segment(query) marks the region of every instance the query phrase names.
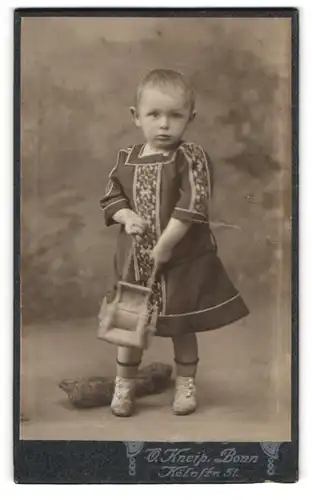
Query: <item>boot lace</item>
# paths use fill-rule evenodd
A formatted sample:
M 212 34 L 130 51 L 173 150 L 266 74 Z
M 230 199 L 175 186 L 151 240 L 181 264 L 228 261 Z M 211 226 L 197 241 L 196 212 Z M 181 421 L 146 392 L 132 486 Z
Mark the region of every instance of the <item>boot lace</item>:
M 188 398 L 194 395 L 195 390 L 195 386 L 193 378 L 189 377 L 184 377 L 177 380 L 177 395 L 179 396 L 183 396 Z
M 115 385 L 115 396 L 119 399 L 129 397 L 129 393 L 131 392 L 131 385 L 129 381 L 121 378 L 116 378 Z

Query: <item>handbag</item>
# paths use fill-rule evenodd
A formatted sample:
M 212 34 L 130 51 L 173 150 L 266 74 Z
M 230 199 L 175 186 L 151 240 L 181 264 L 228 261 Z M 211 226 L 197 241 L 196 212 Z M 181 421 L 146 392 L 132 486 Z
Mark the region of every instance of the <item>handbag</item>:
M 98 338 L 119 346 L 146 349 L 149 347 L 153 335 L 155 334 L 158 311 L 156 306 L 150 307 L 149 303 L 152 292 L 152 287 L 156 279 L 157 271 L 156 265 L 154 266 L 146 287 L 127 282 L 126 277 L 117 283 L 117 290 L 114 300 L 110 303 L 104 298 L 99 315 L 99 319 Z M 129 269 L 129 262 L 132 257 L 132 250 L 128 262 L 127 269 Z M 124 274 L 126 276 L 127 270 Z

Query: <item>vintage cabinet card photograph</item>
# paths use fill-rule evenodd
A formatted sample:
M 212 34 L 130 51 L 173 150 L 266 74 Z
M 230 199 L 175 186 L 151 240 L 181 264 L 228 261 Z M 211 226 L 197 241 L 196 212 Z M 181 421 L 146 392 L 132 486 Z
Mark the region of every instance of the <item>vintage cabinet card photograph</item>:
M 298 478 L 298 240 L 298 12 L 294 9 L 141 9 L 21 9 L 15 11 L 15 145 L 15 423 L 15 480 L 20 483 L 182 483 L 295 482 Z

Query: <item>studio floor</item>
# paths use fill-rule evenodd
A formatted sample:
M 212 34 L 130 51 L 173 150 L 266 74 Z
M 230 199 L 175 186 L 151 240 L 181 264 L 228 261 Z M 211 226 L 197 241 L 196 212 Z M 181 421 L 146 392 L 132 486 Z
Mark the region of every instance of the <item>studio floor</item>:
M 115 363 L 116 351 L 114 347 L 96 338 L 96 323 L 95 319 L 41 325 L 35 324 L 23 328 L 21 351 L 21 409 L 25 418 L 20 427 L 20 438 L 30 440 L 122 440 L 169 441 L 290 441 L 290 372 L 286 354 L 277 356 L 276 343 L 272 338 L 269 317 L 259 313 L 218 331 L 199 334 L 200 362 L 197 379 L 199 405 L 196 413 L 186 417 L 176 417 L 171 413 L 172 390 L 138 399 L 137 412 L 133 417 L 126 419 L 115 418 L 108 407 L 80 410 L 70 405 L 65 394 L 58 386 L 60 379 L 96 375 L 113 377 L 115 373 Z M 153 361 L 172 363 L 173 354 L 171 340 L 154 338 L 152 347 L 145 354 L 143 365 Z

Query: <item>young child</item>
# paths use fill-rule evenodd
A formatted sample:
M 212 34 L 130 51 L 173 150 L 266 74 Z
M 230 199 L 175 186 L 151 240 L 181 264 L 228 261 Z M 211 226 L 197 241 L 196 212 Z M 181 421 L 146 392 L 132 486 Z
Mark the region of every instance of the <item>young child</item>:
M 247 307 L 226 273 L 217 255 L 217 246 L 209 224 L 209 201 L 213 188 L 213 175 L 211 162 L 206 152 L 199 145 L 183 141 L 183 135 L 195 116 L 195 99 L 193 89 L 184 76 L 176 71 L 157 69 L 150 72 L 141 82 L 137 91 L 135 107 L 130 108 L 134 122 L 142 130 L 145 142 L 119 151 L 116 164 L 110 174 L 105 196 L 101 200 L 106 226 L 116 223 L 121 225 L 117 246 L 113 284 L 106 297 L 107 303 L 113 301 L 117 283 L 127 266 L 128 281 L 146 286 L 154 266 L 158 269 L 157 276 L 150 303 L 158 309 L 156 335 L 172 338 L 176 368 L 176 385 L 172 411 L 177 415 L 188 415 L 196 410 L 196 395 L 195 378 L 199 359 L 196 332 L 216 329 L 240 319 L 248 314 Z M 143 354 L 139 349 L 119 347 L 117 357 L 117 372 L 114 394 L 111 405 L 112 412 L 118 416 L 131 416 L 135 407 L 134 391 L 136 374 Z

